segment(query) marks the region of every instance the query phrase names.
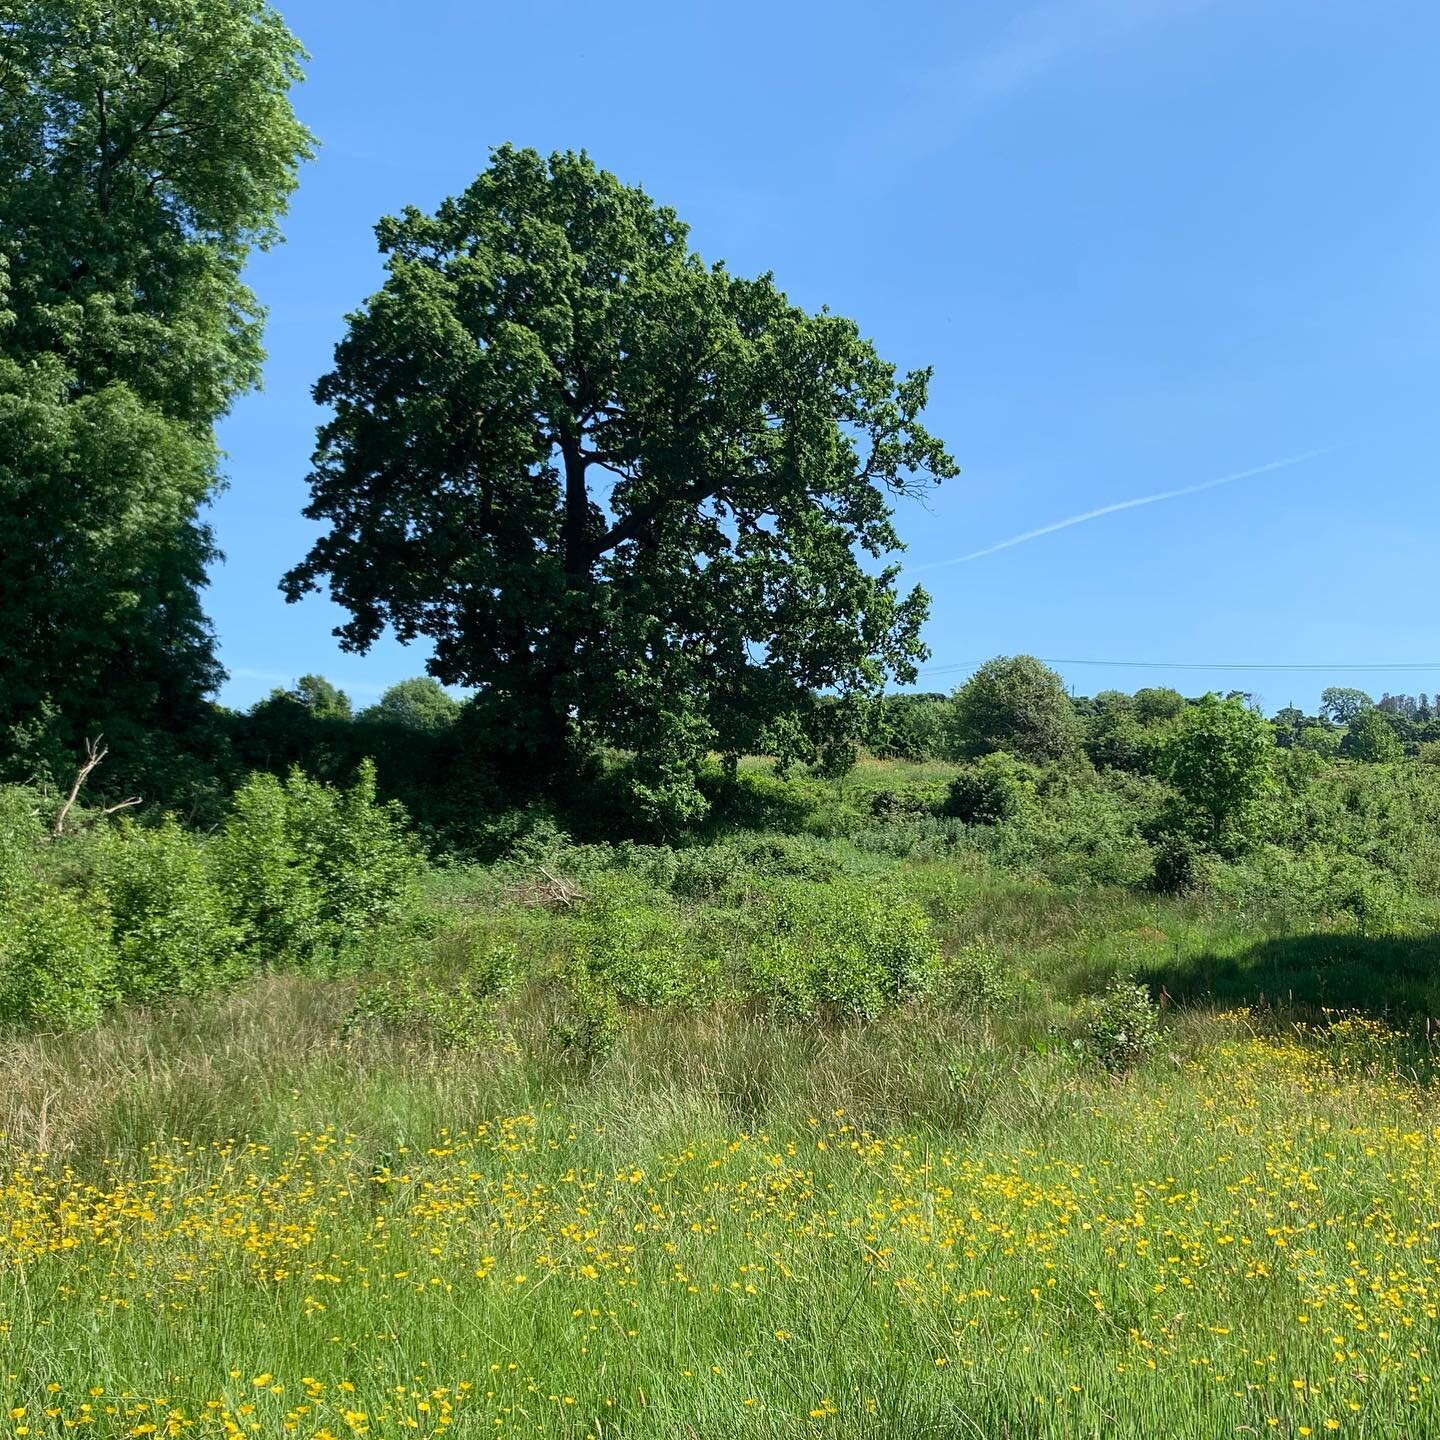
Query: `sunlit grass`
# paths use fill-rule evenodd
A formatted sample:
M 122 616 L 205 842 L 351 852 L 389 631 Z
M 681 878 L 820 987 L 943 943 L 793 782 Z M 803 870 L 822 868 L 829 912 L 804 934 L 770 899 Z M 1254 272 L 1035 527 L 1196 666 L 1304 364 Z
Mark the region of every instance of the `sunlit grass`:
M 775 1027 L 739 1015 L 641 1018 L 608 1063 L 588 1072 L 547 1053 L 538 1027 L 474 1057 L 334 1040 L 344 989 L 279 980 L 213 1008 L 25 1046 L 31 1081 L 9 1089 L 0 1246 L 4 1402 L 11 1433 L 399 1434 L 405 1431 L 542 1435 L 1421 1435 L 1440 1423 L 1432 1382 L 1440 1237 L 1439 1115 L 1427 1090 L 1399 1076 L 1395 1042 L 1367 1022 L 1334 1035 L 1259 1037 L 1248 1020 L 1184 1016 L 1148 1068 L 1121 1082 L 1094 1075 L 1033 1028 L 921 1015 L 830 1033 Z

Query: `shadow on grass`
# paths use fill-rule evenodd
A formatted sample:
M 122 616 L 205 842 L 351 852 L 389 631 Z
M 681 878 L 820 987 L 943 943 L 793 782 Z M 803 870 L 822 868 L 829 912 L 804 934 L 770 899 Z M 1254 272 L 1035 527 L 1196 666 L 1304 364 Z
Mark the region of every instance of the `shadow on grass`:
M 1157 994 L 1162 988 L 1175 1001 L 1263 1004 L 1294 1011 L 1348 1010 L 1360 1012 L 1400 1026 L 1440 1017 L 1440 934 L 1421 935 L 1372 937 L 1338 934 L 1310 934 L 1264 940 L 1234 955 L 1218 956 L 1201 952 L 1151 966 L 1139 975 Z

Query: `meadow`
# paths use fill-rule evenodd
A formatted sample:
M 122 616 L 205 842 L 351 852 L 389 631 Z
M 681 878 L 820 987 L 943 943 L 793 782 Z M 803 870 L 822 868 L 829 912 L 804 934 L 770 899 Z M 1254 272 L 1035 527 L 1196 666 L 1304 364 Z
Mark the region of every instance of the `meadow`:
M 119 1003 L 85 1024 L 15 1033 L 0 1058 L 0 1384 L 13 1435 L 281 1434 L 1046 1436 L 1423 1435 L 1440 1428 L 1434 1373 L 1440 1254 L 1440 1114 L 1432 1083 L 1426 897 L 1375 934 L 1342 909 L 1296 917 L 1298 886 L 1220 876 L 1206 889 L 1171 896 L 1077 872 L 1077 851 L 1022 867 L 988 827 L 958 826 L 874 795 L 926 794 L 954 768 L 869 761 L 846 782 L 785 782 L 785 795 L 810 821 L 789 832 L 740 829 L 693 847 L 581 844 L 534 816 L 494 862 L 431 866 L 353 955 L 324 950 L 194 994 Z M 772 806 L 780 784 L 755 767 L 739 785 Z

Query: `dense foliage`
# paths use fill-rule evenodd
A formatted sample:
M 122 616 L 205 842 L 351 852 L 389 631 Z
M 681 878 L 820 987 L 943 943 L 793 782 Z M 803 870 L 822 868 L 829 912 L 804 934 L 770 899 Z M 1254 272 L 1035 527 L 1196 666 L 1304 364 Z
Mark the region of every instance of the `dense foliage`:
M 404 915 L 421 863 L 397 808 L 376 803 L 373 768 L 365 766 L 354 785 L 342 792 L 295 773 L 283 780 L 259 773 L 240 787 L 224 823 L 208 837 L 185 832 L 169 817 L 149 826 L 126 819 L 56 836 L 46 824 L 55 802 L 21 787 L 0 787 L 0 1024 L 65 1028 L 94 1020 L 116 1002 L 168 1000 L 215 990 L 275 966 L 317 968 L 352 963 L 379 931 Z
M 677 216 L 577 155 L 541 156 L 503 146 L 469 189 L 428 216 L 411 209 L 377 227 L 389 274 L 383 289 L 356 313 L 316 396 L 335 412 L 320 432 L 308 515 L 330 527 L 285 582 L 292 599 L 324 583 L 352 616 L 338 633 L 347 647 L 365 650 L 388 624 L 403 639 L 433 639 L 435 675 L 464 686 L 526 746 L 531 769 L 552 769 L 571 734 L 633 751 L 632 793 L 639 807 L 672 829 L 704 811 L 693 777 L 705 752 L 845 757 L 855 745 L 864 705 L 888 677 L 913 679 L 927 601 L 919 589 L 901 597 L 894 565 L 871 574 L 856 556 L 882 557 L 899 546 L 888 501 L 956 473 L 947 452 L 919 423 L 930 374 L 897 375 L 847 319 L 794 307 L 767 277 L 749 281 L 699 261 Z
M 300 49 L 275 12 L 260 0 L 15 0 L 0 17 L 0 534 L 0 762 L 23 772 L 58 767 L 84 736 L 106 730 L 116 751 L 111 773 L 129 784 L 174 770 L 176 753 L 208 749 L 206 696 L 221 678 L 198 594 L 216 550 L 199 510 L 220 479 L 213 423 L 260 376 L 262 308 L 240 278 L 249 250 L 269 244 L 311 139 L 291 111 L 287 92 L 299 78 Z

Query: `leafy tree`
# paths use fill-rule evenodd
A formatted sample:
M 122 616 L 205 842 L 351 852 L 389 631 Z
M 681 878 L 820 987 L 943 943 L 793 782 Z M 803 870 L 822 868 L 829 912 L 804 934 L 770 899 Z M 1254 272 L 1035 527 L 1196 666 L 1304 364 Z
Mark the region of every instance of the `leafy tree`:
M 1186 804 L 1191 829 L 1211 848 L 1220 852 L 1239 851 L 1255 839 L 1263 813 L 1263 803 L 1271 788 L 1273 741 L 1270 723 L 1236 698 L 1221 699 L 1212 693 L 1186 708 L 1165 748 L 1161 767 Z
M 1063 681 L 1057 673 L 1032 656 L 997 657 L 985 663 L 954 694 L 957 743 L 962 753 L 975 756 L 1002 749 L 1028 760 L 1054 759 L 1074 748 L 1077 722 Z
M 953 711 L 948 697 L 938 693 L 887 696 L 882 703 L 876 737 L 872 743 L 876 753 L 886 756 L 919 761 L 948 757 L 953 729 Z
M 0 18 L 0 534 L 0 735 L 35 725 L 43 713 L 62 744 L 103 728 L 116 751 L 110 772 L 117 784 L 150 763 L 143 753 L 147 729 L 180 737 L 207 722 L 204 696 L 221 677 L 198 593 L 216 551 L 198 510 L 218 485 L 218 455 L 211 428 L 233 399 L 260 378 L 262 311 L 239 277 L 251 248 L 269 244 L 311 139 L 292 113 L 287 93 L 299 76 L 300 47 L 265 0 L 12 0 Z
M 322 676 L 309 673 L 298 680 L 292 693 L 295 700 L 309 710 L 314 717 L 321 720 L 350 720 L 353 714 L 352 705 L 348 695 Z
M 1147 687 L 1136 691 L 1133 700 L 1133 707 L 1136 718 L 1143 724 L 1150 725 L 1174 719 L 1185 710 L 1187 701 L 1178 691 L 1167 687 Z
M 1114 712 L 1133 713 L 1135 708 L 1134 698 L 1124 692 L 1116 690 L 1106 690 L 1097 693 L 1090 703 L 1092 713 L 1097 716 L 1105 716 Z
M 1116 706 L 1105 710 L 1087 724 L 1083 748 L 1097 767 L 1143 774 L 1151 769 L 1160 740 L 1153 728 L 1141 725 L 1130 710 Z
M 389 276 L 355 315 L 315 396 L 334 411 L 319 433 L 308 515 L 330 527 L 283 583 L 292 600 L 324 582 L 352 618 L 337 632 L 348 649 L 364 651 L 389 624 L 402 640 L 433 639 L 435 677 L 478 689 L 476 712 L 489 711 L 547 767 L 574 736 L 635 751 L 636 799 L 651 816 L 672 824 L 704 808 L 693 779 L 702 754 L 768 748 L 782 759 L 815 759 L 853 746 L 885 677 L 913 680 L 928 597 L 897 592 L 898 566 L 867 571 L 855 552 L 879 559 L 898 546 L 889 500 L 957 473 L 949 454 L 920 424 L 930 372 L 898 376 L 846 318 L 794 307 L 767 276 L 747 281 L 697 258 L 676 215 L 580 156 L 501 148 L 470 188 L 429 216 L 413 208 L 377 226 Z
M 1272 720 L 1276 744 L 1284 748 L 1290 748 L 1294 746 L 1302 729 L 1309 724 L 1314 723 L 1302 710 L 1292 705 L 1287 705 L 1276 712 Z
M 321 675 L 310 674 L 301 677 L 291 689 L 277 688 L 243 715 L 231 717 L 230 729 L 235 755 L 243 766 L 283 773 L 295 766 L 320 779 L 336 782 L 347 776 L 361 757 L 362 747 L 354 726 L 350 698 Z
M 1370 709 L 1374 703 L 1371 697 L 1364 691 L 1351 687 L 1332 686 L 1323 690 L 1321 697 L 1321 713 L 1336 724 L 1348 725 L 1363 711 Z
M 1337 754 L 1341 743 L 1341 736 L 1337 731 L 1327 726 L 1311 723 L 1302 726 L 1296 733 L 1294 743 L 1296 747 L 1326 757 L 1332 757 Z
M 1385 763 L 1402 759 L 1404 752 L 1402 744 L 1385 714 L 1376 709 L 1365 709 L 1355 716 L 1339 746 L 1339 754 L 1366 763 Z
M 358 718 L 363 722 L 393 726 L 407 730 L 437 734 L 450 728 L 460 715 L 461 705 L 433 677 L 417 677 L 399 682 L 387 689 L 376 704 L 363 710 Z

